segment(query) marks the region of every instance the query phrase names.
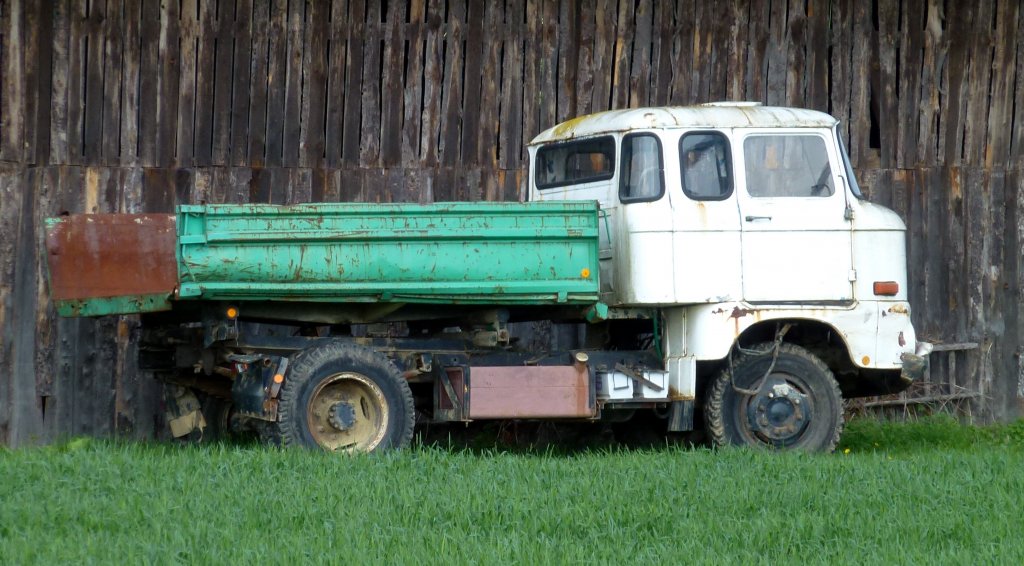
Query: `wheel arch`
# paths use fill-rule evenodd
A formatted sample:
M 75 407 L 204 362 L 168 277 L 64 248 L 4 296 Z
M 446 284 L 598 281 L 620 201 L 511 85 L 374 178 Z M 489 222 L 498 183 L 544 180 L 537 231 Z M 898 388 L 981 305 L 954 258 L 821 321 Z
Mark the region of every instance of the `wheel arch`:
M 717 305 L 714 309 L 703 308 L 688 317 L 688 337 L 692 339 L 692 352 L 699 362 L 698 381 L 704 381 L 711 378 L 721 367 L 729 354 L 737 344 L 744 346 L 773 341 L 777 331 L 787 324 L 792 325 L 785 335 L 784 341 L 804 348 L 823 361 L 834 374 L 845 396 L 858 388 L 860 371 L 852 357 L 853 350 L 850 337 L 829 320 L 835 313 L 821 309 L 805 311 L 792 309 L 753 308 L 742 304 Z M 702 384 L 698 382 L 698 390 L 703 390 Z M 720 331 L 708 332 L 716 328 Z

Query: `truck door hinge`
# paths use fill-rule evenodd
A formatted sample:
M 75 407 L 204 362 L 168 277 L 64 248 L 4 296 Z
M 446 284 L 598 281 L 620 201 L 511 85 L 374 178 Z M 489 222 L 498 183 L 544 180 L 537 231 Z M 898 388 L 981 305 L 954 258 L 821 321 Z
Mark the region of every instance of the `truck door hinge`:
M 857 281 L 857 272 L 854 268 L 849 271 L 849 282 L 853 282 Z

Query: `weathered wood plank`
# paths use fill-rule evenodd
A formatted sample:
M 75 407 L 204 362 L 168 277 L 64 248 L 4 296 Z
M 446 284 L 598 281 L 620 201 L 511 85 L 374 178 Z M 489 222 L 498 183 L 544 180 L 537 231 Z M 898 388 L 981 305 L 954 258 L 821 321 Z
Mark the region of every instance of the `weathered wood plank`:
M 18 148 L 20 153 L 19 161 L 27 164 L 38 163 L 48 150 L 45 146 L 49 131 L 47 119 L 39 120 L 42 112 L 49 113 L 49 82 L 51 74 L 50 67 L 52 44 L 49 40 L 51 29 L 47 29 L 44 35 L 40 33 L 40 17 L 52 20 L 52 6 L 46 1 L 25 5 L 22 18 L 23 26 L 22 77 L 24 97 L 23 108 L 24 135 Z M 36 149 L 39 142 L 44 144 L 43 149 Z M 0 69 L 0 77 L 5 77 L 5 72 Z M 46 124 L 44 128 L 39 127 L 39 123 Z M 8 23 L 3 31 L 11 28 Z M 3 115 L 0 107 L 0 121 Z M 0 26 L 5 24 L 0 20 Z
M 383 34 L 385 38 L 382 60 L 380 134 L 380 162 L 383 167 L 397 167 L 402 161 L 402 128 L 404 96 L 403 78 L 406 43 L 402 35 L 406 15 L 405 2 L 389 4 Z
M 766 102 L 768 98 L 768 54 L 770 33 L 768 25 L 770 20 L 771 8 L 769 0 L 759 0 L 750 4 L 748 15 L 748 41 L 749 45 L 746 81 L 746 100 Z
M 806 69 L 804 78 L 805 88 L 805 105 L 809 108 L 825 112 L 829 112 L 828 51 L 829 17 L 829 0 L 810 0 L 807 5 L 806 24 L 807 28 L 806 39 Z
M 840 121 L 840 131 L 843 136 L 847 148 L 851 147 L 852 143 L 850 132 L 850 119 L 852 72 L 851 68 L 853 16 L 852 0 L 837 0 L 833 6 L 834 10 L 831 17 L 831 34 L 829 40 L 831 46 L 830 69 L 829 79 L 831 86 L 830 106 L 831 114 Z
M 767 65 L 766 86 L 767 104 L 784 107 L 787 103 L 787 92 L 786 88 L 788 61 L 788 51 L 797 47 L 786 44 L 788 38 L 786 17 L 787 5 L 786 0 L 772 0 L 769 12 L 768 29 Z
M 943 4 L 941 0 L 928 0 L 925 27 L 921 80 L 921 94 L 919 104 L 919 128 L 917 154 L 919 162 L 926 166 L 936 164 L 938 160 L 938 153 L 941 146 L 938 124 L 941 108 L 939 101 L 943 66 L 946 60 L 947 44 L 943 27 Z
M 896 64 L 897 60 L 899 12 L 898 0 L 881 0 L 878 5 L 878 15 L 879 25 L 877 49 L 879 65 L 879 89 L 874 93 L 879 109 L 877 123 L 880 141 L 880 163 L 882 168 L 891 168 L 896 164 L 897 120 L 883 118 L 897 116 L 898 109 Z
M 322 167 L 325 162 L 326 105 L 329 87 L 328 76 L 330 63 L 328 45 L 330 16 L 329 7 L 322 3 L 314 2 L 309 4 L 303 51 L 303 80 L 299 153 L 299 164 L 304 167 Z
M 53 21 L 52 28 L 52 67 L 53 79 L 50 100 L 50 113 L 49 136 L 50 141 L 49 162 L 63 164 L 69 162 L 68 138 L 69 124 L 69 111 L 70 49 L 69 45 L 72 11 L 68 2 L 55 2 L 52 12 Z M 39 128 L 47 127 L 40 123 Z
M 161 63 L 163 36 L 161 21 L 162 14 L 160 5 L 155 2 L 145 2 L 142 6 L 139 30 L 140 39 L 138 107 L 137 131 L 138 164 L 144 166 L 155 166 L 158 161 L 158 140 L 161 130 L 159 122 L 163 105 L 161 101 L 163 90 L 162 79 L 164 67 Z
M 945 264 L 940 271 L 946 273 L 946 287 L 948 294 L 948 303 L 944 305 L 934 305 L 926 311 L 933 317 L 935 307 L 943 307 L 951 312 L 963 313 L 966 306 L 967 290 L 966 235 L 968 216 L 965 199 L 965 191 L 969 192 L 971 188 L 965 186 L 966 180 L 961 169 L 936 170 L 936 174 L 932 178 L 931 188 L 941 195 L 943 183 L 948 186 L 945 205 L 946 224 L 942 227 L 947 229 L 942 238 L 936 238 L 936 242 L 941 242 L 941 249 L 945 251 L 944 255 L 936 259 L 936 263 L 944 260 Z M 966 316 L 957 316 L 948 322 L 946 330 L 959 340 L 969 339 Z M 947 176 L 944 180 L 942 172 Z
M 748 16 L 751 3 L 744 0 L 733 0 L 728 6 L 729 11 L 726 20 L 728 27 L 729 39 L 726 56 L 727 60 L 727 80 L 726 98 L 730 100 L 745 100 L 745 80 L 747 72 L 748 38 L 749 25 Z
M 987 134 L 988 115 L 992 100 L 990 96 L 993 47 L 992 43 L 993 37 L 992 25 L 995 5 L 994 1 L 978 3 L 970 43 L 970 68 L 968 74 L 969 83 L 967 87 L 966 115 L 963 156 L 967 164 L 978 166 L 983 164 Z
M 122 100 L 118 137 L 119 143 L 118 151 L 119 163 L 123 166 L 138 165 L 139 126 L 141 70 L 140 66 L 142 54 L 140 47 L 140 33 L 142 16 L 140 2 L 129 2 L 124 5 L 123 39 L 124 43 L 123 51 Z
M 97 34 L 96 38 L 97 42 L 102 38 L 101 88 L 102 92 L 102 110 L 100 114 L 99 137 L 95 151 L 97 159 L 105 164 L 118 164 L 121 160 L 121 92 L 122 86 L 121 73 L 124 68 L 124 22 L 122 18 L 122 7 L 120 1 L 112 1 L 110 10 L 106 15 L 101 27 L 102 34 Z
M 36 209 L 39 195 L 40 168 L 28 168 L 17 180 L 21 184 L 13 189 L 22 193 L 20 216 L 12 228 L 11 236 L 17 239 L 14 248 L 11 299 L 10 323 L 8 327 L 10 333 L 6 334 L 10 343 L 9 402 L 9 440 L 13 447 L 41 442 L 42 419 L 37 396 L 36 364 L 36 337 L 38 269 L 39 253 L 36 245 L 39 216 Z
M 180 73 L 178 77 L 177 110 L 175 165 L 179 167 L 190 167 L 194 164 L 196 131 L 197 123 L 203 122 L 197 114 L 197 85 L 200 63 L 198 59 L 198 44 L 201 40 L 199 34 L 199 0 L 182 0 L 180 26 Z
M 586 115 L 592 113 L 594 91 L 595 38 L 597 2 L 582 2 L 577 6 L 578 28 L 578 54 L 576 60 L 576 84 L 572 87 L 575 94 L 575 104 L 579 115 Z M 522 33 L 521 29 L 514 29 L 506 43 L 506 54 L 509 48 Z M 502 91 L 503 97 L 509 94 L 503 84 Z M 522 3 L 518 2 L 516 10 L 521 10 Z
M 945 74 L 945 97 L 940 116 L 939 162 L 949 165 L 961 165 L 964 150 L 963 141 L 967 111 L 967 88 L 969 84 L 968 70 L 970 48 L 966 39 L 973 29 L 976 6 L 972 3 L 952 3 L 947 5 L 947 14 L 945 20 L 948 24 L 949 35 L 951 40 L 948 55 L 948 61 L 944 66 Z
M 557 0 L 545 0 L 541 6 L 541 38 L 539 87 L 541 91 L 538 101 L 538 124 L 540 131 L 554 125 L 557 120 L 557 90 L 558 86 L 556 74 L 557 56 L 557 32 L 558 10 Z M 628 88 L 628 82 L 623 85 Z
M 250 130 L 249 119 L 254 93 L 251 89 L 252 70 L 257 63 L 253 48 L 253 0 L 236 0 L 236 12 L 234 24 L 233 55 L 230 112 L 230 138 L 228 143 L 230 148 L 229 164 L 233 166 L 242 166 L 248 162 L 249 135 Z
M 557 33 L 558 37 L 558 71 L 556 105 L 556 119 L 560 122 L 577 115 L 576 84 L 579 70 L 578 63 L 580 49 L 579 32 L 580 7 L 577 0 L 562 0 L 559 5 Z M 494 25 L 489 18 L 487 24 L 488 29 L 494 29 Z
M 473 153 L 475 161 L 485 167 L 497 168 L 498 133 L 500 116 L 499 111 L 499 88 L 502 63 L 500 59 L 503 35 L 492 32 L 485 34 L 482 51 L 482 69 L 480 85 L 480 99 L 478 128 L 479 132 Z M 500 3 L 488 3 L 485 12 L 485 28 L 489 30 L 501 29 L 503 14 Z
M 270 8 L 268 0 L 254 0 L 252 24 L 252 51 L 250 105 L 248 116 L 248 141 L 247 158 L 235 164 L 242 165 L 247 162 L 253 166 L 259 167 L 266 164 L 267 146 L 267 123 L 270 112 L 268 106 L 269 97 L 268 93 L 271 83 L 269 72 L 269 52 L 270 48 L 269 37 Z
M 264 163 L 269 167 L 276 167 L 284 164 L 285 141 L 287 117 L 286 96 L 288 90 L 289 52 L 288 48 L 289 36 L 289 16 L 287 2 L 271 2 L 268 35 L 267 93 L 266 116 L 266 150 Z
M 460 148 L 463 87 L 463 48 L 462 43 L 465 38 L 466 5 L 461 2 L 454 2 L 449 5 L 446 39 L 444 82 L 442 87 L 443 105 L 444 110 L 441 118 L 440 151 L 442 166 L 452 166 L 459 162 Z
M 53 354 L 57 349 L 58 329 L 57 318 L 49 304 L 49 294 L 43 262 L 37 264 L 36 314 L 35 327 L 36 332 L 34 370 L 36 380 L 35 391 L 38 397 L 41 425 L 40 438 L 48 442 L 56 437 L 59 432 L 54 426 L 54 416 L 57 412 L 53 397 L 55 380 L 59 374 Z M 35 211 L 37 215 L 36 222 L 41 226 L 46 217 L 59 213 L 55 201 L 59 187 L 59 170 L 55 167 L 43 167 L 38 169 L 40 180 L 37 191 Z M 40 258 L 45 257 L 44 230 L 36 230 L 36 249 Z
M 1020 4 L 1011 0 L 1002 0 L 999 4 L 996 19 L 997 30 L 994 40 L 995 52 L 992 67 L 994 71 L 991 96 L 991 105 L 988 117 L 987 136 L 985 144 L 984 167 L 989 168 L 1007 166 L 1010 156 L 1013 119 L 1014 85 L 1017 70 L 1014 65 L 1018 44 L 1023 39 L 1017 32 Z
M 87 164 L 96 164 L 100 162 L 103 136 L 104 82 L 104 43 L 103 24 L 106 18 L 106 8 L 104 2 L 89 2 L 85 26 L 86 32 L 84 53 L 86 58 L 84 65 L 86 80 L 84 91 L 83 110 L 84 114 L 83 147 L 82 153 Z
M 300 160 L 300 150 L 302 119 L 303 66 L 304 28 L 306 23 L 305 2 L 293 1 L 288 4 L 285 39 L 286 40 L 284 67 L 285 76 L 284 89 L 284 106 L 282 140 L 282 164 L 287 167 L 298 167 Z
M 541 0 L 526 0 L 526 6 L 527 18 L 524 27 L 525 31 L 523 109 L 523 127 L 524 139 L 530 139 L 541 131 L 539 124 L 540 120 L 540 103 L 542 94 L 539 90 L 540 78 L 540 65 L 538 61 L 541 56 L 540 35 L 540 23 L 539 18 L 529 16 L 540 13 L 541 7 Z M 446 160 L 445 165 L 453 165 Z
M 967 333 L 971 341 L 978 341 L 980 350 L 987 351 L 992 347 L 992 338 L 987 327 L 989 313 L 985 309 L 985 286 L 989 271 L 988 266 L 992 233 L 987 229 L 991 224 L 991 213 L 987 206 L 991 189 L 987 173 L 979 169 L 970 168 L 964 170 L 968 190 L 964 191 L 965 213 L 965 269 L 962 273 L 965 285 L 965 309 L 962 313 L 967 322 Z M 984 365 L 992 363 L 989 356 L 968 356 L 967 376 L 974 376 L 973 389 L 984 395 L 988 395 L 991 389 L 991 368 Z
M 498 159 L 498 166 L 504 169 L 519 168 L 523 160 L 524 141 L 522 136 L 523 120 L 523 42 L 521 38 L 523 28 L 522 23 L 525 4 L 524 0 L 510 0 L 506 8 L 506 24 L 511 32 L 504 40 L 502 68 L 501 101 L 500 115 L 498 125 L 500 137 L 497 141 Z M 578 104 L 585 104 L 589 113 L 592 82 L 583 93 L 577 92 L 586 102 L 578 101 Z M 581 47 L 581 54 L 586 51 Z M 432 177 L 431 182 L 437 181 Z
M 69 11 L 69 28 L 67 90 L 67 124 L 66 128 L 67 150 L 67 163 L 80 164 L 83 160 L 84 114 L 86 55 L 85 21 L 87 16 L 85 0 L 76 0 L 71 3 Z
M 341 162 L 346 97 L 351 95 L 347 90 L 344 80 L 347 55 L 347 4 L 345 0 L 332 0 L 330 11 L 329 26 L 327 38 L 327 86 L 325 102 L 326 121 L 324 145 L 325 162 L 328 167 L 338 167 Z
M 895 166 L 907 169 L 917 163 L 917 149 L 919 125 L 918 120 L 918 106 L 921 94 L 922 58 L 924 44 L 925 0 L 906 0 L 901 7 L 899 36 L 900 40 L 899 67 L 901 71 L 898 78 L 899 94 L 896 123 L 892 127 L 896 130 L 895 149 Z
M 479 138 L 482 73 L 484 30 L 485 4 L 470 1 L 467 6 L 466 29 L 464 96 L 463 101 L 461 143 L 461 164 L 478 164 L 477 145 Z M 549 63 L 554 59 L 548 59 Z
M 436 167 L 439 162 L 440 129 L 442 110 L 442 87 L 444 79 L 444 63 L 442 58 L 445 52 L 445 41 L 444 2 L 440 0 L 429 0 L 426 21 L 423 87 L 423 100 L 421 120 L 420 158 L 424 167 Z
M 359 158 L 359 164 L 364 167 L 380 167 L 381 125 L 381 95 L 382 77 L 381 73 L 382 57 L 381 43 L 386 39 L 381 27 L 381 6 L 371 2 L 367 7 L 367 11 L 364 35 L 364 64 L 362 70 L 362 117 Z
M 1020 127 L 1024 122 L 1024 13 L 1018 15 L 1018 24 L 1016 36 L 1016 53 L 1014 111 L 1012 126 L 1013 131 L 1011 141 L 1010 166 L 1017 170 L 1024 169 L 1024 128 Z M 1022 374 L 1022 397 L 1024 397 L 1024 374 Z M 1024 357 L 1021 361 L 1022 372 L 1024 370 Z
M 861 62 L 869 61 L 874 48 L 874 35 L 870 5 L 863 2 L 854 2 L 853 23 L 852 60 L 855 64 L 851 68 L 851 79 L 850 120 L 851 124 L 849 149 L 851 161 L 854 167 L 870 167 L 874 162 L 875 153 L 871 151 L 871 108 L 870 104 L 871 68 Z
M 597 0 L 597 6 L 595 14 L 595 21 L 593 77 L 593 87 L 590 112 L 600 112 L 611 108 L 613 94 L 613 70 L 616 57 L 614 37 L 615 21 L 615 0 Z M 528 50 L 527 55 L 524 59 L 524 63 L 527 70 L 527 78 L 535 66 Z M 532 128 L 524 122 L 524 139 L 528 139 L 540 132 Z M 527 25 L 532 30 L 534 18 L 529 18 Z M 532 92 L 527 84 L 526 92 L 528 96 Z M 532 31 L 527 31 L 528 37 L 532 37 Z M 528 13 L 534 13 L 530 8 L 528 3 Z M 524 107 L 531 106 L 524 102 Z
M 359 161 L 360 151 L 362 83 L 364 50 L 365 4 L 357 1 L 352 4 L 348 22 L 348 44 L 346 56 L 346 73 L 342 152 L 342 163 L 346 166 L 351 167 Z
M 408 56 L 406 63 L 403 103 L 402 152 L 401 163 L 408 168 L 419 161 L 421 157 L 420 145 L 422 140 L 422 125 L 425 101 L 423 99 L 425 70 L 425 57 L 424 33 L 426 13 L 426 0 L 411 0 L 409 4 L 408 21 L 409 19 L 408 38 Z
M 342 202 L 368 202 L 365 186 L 365 170 L 361 169 L 341 170 L 338 175 L 339 199 Z
M 234 98 L 232 91 L 236 70 L 234 65 L 235 51 L 238 47 L 235 37 L 235 18 L 238 13 L 243 22 L 247 21 L 246 10 L 251 10 L 247 2 L 239 3 L 235 0 L 231 0 L 226 4 L 222 1 L 217 12 L 215 23 L 206 24 L 216 28 L 213 48 L 212 111 L 212 121 L 210 164 L 218 166 L 226 166 L 231 163 L 232 109 Z
M 655 2 L 653 15 L 655 26 L 652 50 L 652 72 L 654 73 L 652 81 L 652 93 L 651 104 L 659 106 L 669 105 L 671 91 L 670 86 L 672 77 L 671 58 L 672 46 L 673 6 L 669 3 L 661 3 Z
M 170 166 L 175 160 L 177 126 L 178 122 L 179 78 L 179 44 L 180 36 L 179 7 L 177 2 L 165 2 L 160 4 L 159 61 L 160 74 L 155 139 L 156 137 L 156 155 L 151 165 Z
M 4 237 L 0 239 L 0 372 L 5 376 L 14 376 L 12 342 L 8 337 L 14 336 L 13 321 L 13 292 L 17 233 L 14 229 L 18 224 L 25 192 L 21 187 L 21 177 L 23 172 L 20 168 L 12 171 L 0 170 L 0 226 L 5 226 Z M 0 382 L 0 442 L 11 444 L 11 416 L 12 412 L 11 385 L 8 378 Z
M 805 97 L 806 93 L 805 82 L 807 77 L 806 60 L 806 51 L 807 47 L 805 2 L 801 0 L 790 0 L 786 28 L 786 43 L 788 47 L 786 53 L 786 104 L 795 107 L 806 107 Z
M 632 2 L 620 2 L 618 6 L 618 16 L 615 22 L 614 30 L 615 34 L 614 47 L 612 58 L 611 77 L 612 75 L 610 109 L 619 109 L 629 107 L 629 85 L 631 54 L 630 45 L 633 38 L 634 14 L 634 6 Z M 554 125 L 549 121 L 542 121 L 545 128 Z M 541 89 L 546 84 L 542 78 Z M 549 41 L 545 36 L 545 43 Z
M 710 25 L 711 35 L 711 57 L 708 78 L 708 101 L 719 101 L 725 99 L 728 86 L 728 79 L 727 75 L 729 59 L 727 46 L 730 39 L 728 20 L 732 8 L 725 2 L 712 4 L 708 13 L 712 18 Z
M 650 0 L 640 0 L 636 7 L 634 25 L 634 36 L 632 42 L 632 52 L 629 79 L 629 107 L 635 107 L 649 106 L 651 102 L 651 67 L 650 62 L 653 33 L 653 7 Z M 560 121 L 572 117 L 568 115 L 564 117 L 560 116 Z
M 216 2 L 200 2 L 196 25 L 197 34 L 196 43 L 194 113 L 193 163 L 200 168 L 213 165 L 213 134 L 215 125 L 231 115 L 228 111 L 220 115 L 216 114 L 215 102 L 217 86 L 224 81 L 218 74 L 224 74 L 230 82 L 230 67 L 224 72 L 225 61 L 218 55 L 220 41 L 216 13 Z

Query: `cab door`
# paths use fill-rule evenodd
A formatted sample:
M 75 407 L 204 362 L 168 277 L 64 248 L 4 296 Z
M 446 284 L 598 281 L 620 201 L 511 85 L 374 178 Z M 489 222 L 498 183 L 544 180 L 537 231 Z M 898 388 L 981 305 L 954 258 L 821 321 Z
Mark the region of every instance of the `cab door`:
M 737 161 L 741 163 L 742 189 L 738 190 L 741 230 L 743 298 L 750 302 L 804 303 L 844 303 L 853 301 L 853 282 L 856 278 L 852 260 L 852 224 L 843 183 L 836 183 L 836 172 L 841 170 L 834 146 L 827 131 L 807 130 L 775 130 L 737 130 L 739 143 Z

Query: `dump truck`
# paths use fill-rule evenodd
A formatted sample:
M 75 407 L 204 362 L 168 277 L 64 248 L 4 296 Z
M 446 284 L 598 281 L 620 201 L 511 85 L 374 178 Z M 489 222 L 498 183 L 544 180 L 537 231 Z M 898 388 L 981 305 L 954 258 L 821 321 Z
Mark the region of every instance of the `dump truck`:
M 346 452 L 401 448 L 410 442 L 417 424 L 510 419 L 625 422 L 642 414 L 672 432 L 704 427 L 714 444 L 833 451 L 843 429 L 843 398 L 899 392 L 924 373 L 929 345 L 916 339 L 908 305 L 905 225 L 894 212 L 864 200 L 835 119 L 822 112 L 745 103 L 713 103 L 698 106 L 617 110 L 576 118 L 546 130 L 530 142 L 527 201 L 420 204 L 311 203 L 290 206 L 206 204 L 179 205 L 175 214 L 72 214 L 48 220 L 46 241 L 51 298 L 60 316 L 141 315 L 140 366 L 166 383 L 170 431 L 180 437 L 204 427 L 256 429 L 272 442 Z M 522 337 L 533 320 L 576 336 L 571 348 L 553 348 Z

